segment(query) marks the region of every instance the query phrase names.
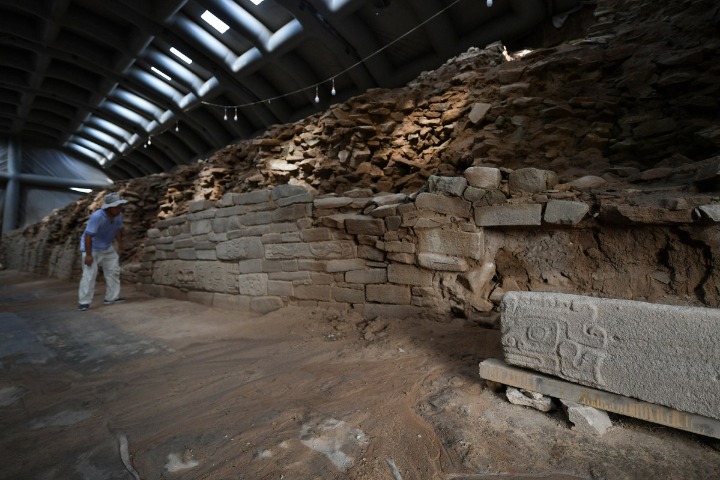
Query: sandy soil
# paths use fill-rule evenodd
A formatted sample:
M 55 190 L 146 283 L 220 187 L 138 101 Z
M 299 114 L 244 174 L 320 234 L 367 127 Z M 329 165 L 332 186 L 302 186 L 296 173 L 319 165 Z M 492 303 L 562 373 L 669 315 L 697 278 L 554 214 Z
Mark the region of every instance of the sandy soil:
M 66 282 L 6 270 L 0 273 L 0 447 L 2 479 L 133 479 L 121 458 L 122 439 L 127 439 L 129 464 L 142 479 L 620 479 L 660 478 L 691 479 L 720 478 L 720 454 L 709 439 L 615 415 L 613 429 L 602 437 L 575 432 L 560 409 L 548 414 L 507 403 L 502 392 L 489 389 L 478 376 L 478 363 L 487 357 L 500 357 L 499 332 L 476 320 L 403 320 L 380 318 L 368 322 L 351 312 L 292 307 L 263 316 L 213 309 L 197 304 L 150 297 L 125 286 L 126 303 L 108 306 L 101 305 L 103 287 L 99 284 L 95 304 L 89 312 L 76 311 L 76 285 Z

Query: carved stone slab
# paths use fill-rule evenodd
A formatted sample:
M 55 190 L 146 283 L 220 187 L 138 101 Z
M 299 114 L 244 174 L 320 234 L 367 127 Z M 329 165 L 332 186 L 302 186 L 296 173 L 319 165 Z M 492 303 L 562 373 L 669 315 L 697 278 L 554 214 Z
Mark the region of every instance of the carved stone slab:
M 418 233 L 419 249 L 419 253 L 434 253 L 478 259 L 482 258 L 484 254 L 484 236 L 482 231 L 475 233 L 442 229 L 419 229 Z
M 205 261 L 189 261 L 171 260 L 169 261 L 160 261 L 155 263 L 152 275 L 153 284 L 174 286 L 183 289 L 238 294 L 238 280 L 239 268 L 237 264 Z
M 504 295 L 501 305 L 502 341 L 505 359 L 508 363 L 551 374 L 574 382 L 684 411 L 720 419 L 720 309 L 664 305 L 554 293 L 526 292 L 509 292 Z

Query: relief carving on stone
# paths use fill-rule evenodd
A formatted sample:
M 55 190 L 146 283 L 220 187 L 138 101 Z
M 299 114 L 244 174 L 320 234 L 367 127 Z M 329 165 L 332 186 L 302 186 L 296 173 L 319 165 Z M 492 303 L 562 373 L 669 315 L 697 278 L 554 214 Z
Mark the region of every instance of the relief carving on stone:
M 227 264 L 216 262 L 195 262 L 194 265 L 196 280 L 195 279 L 196 287 L 207 291 L 225 293 L 237 293 L 238 289 L 237 282 L 237 276 L 232 272 Z
M 594 324 L 598 314 L 596 306 L 586 302 L 574 300 L 569 303 L 558 301 L 556 305 L 544 305 L 547 315 L 540 316 L 533 312 L 515 311 L 512 315 L 521 315 L 524 319 L 521 325 L 513 325 L 503 338 L 506 356 L 511 356 L 514 362 L 584 384 L 590 383 L 602 386 L 606 384 L 602 376 L 601 370 L 604 358 L 607 354 L 608 335 L 605 329 Z
M 266 245 L 265 250 L 265 259 L 283 259 L 304 258 L 327 259 L 355 258 L 355 247 L 353 242 L 347 241 L 328 241 L 324 242 L 296 243 Z
M 272 244 L 266 246 L 265 253 L 265 257 L 268 259 L 284 259 L 301 258 L 304 256 L 301 248 L 298 247 L 298 244 Z
M 182 267 L 177 270 L 176 279 L 176 286 L 181 287 L 190 288 L 195 285 L 195 277 L 193 269 L 188 267 Z
M 349 242 L 318 242 L 314 243 L 309 243 L 310 253 L 315 258 L 349 258 L 354 256 L 354 245 Z

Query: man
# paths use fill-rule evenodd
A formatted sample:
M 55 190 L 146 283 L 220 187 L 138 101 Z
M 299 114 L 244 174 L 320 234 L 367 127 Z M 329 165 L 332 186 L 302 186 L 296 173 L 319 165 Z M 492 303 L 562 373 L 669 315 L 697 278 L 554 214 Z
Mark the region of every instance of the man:
M 122 250 L 123 230 L 123 222 L 122 205 L 128 202 L 120 197 L 119 193 L 110 193 L 104 196 L 104 203 L 101 208 L 90 215 L 81 239 L 82 265 L 82 276 L 79 288 L 79 310 L 84 311 L 88 310 L 93 298 L 98 267 L 102 267 L 106 284 L 106 288 L 104 304 L 113 304 L 126 300 L 120 297 L 120 274 L 119 255 L 112 243 L 117 240 L 118 250 Z

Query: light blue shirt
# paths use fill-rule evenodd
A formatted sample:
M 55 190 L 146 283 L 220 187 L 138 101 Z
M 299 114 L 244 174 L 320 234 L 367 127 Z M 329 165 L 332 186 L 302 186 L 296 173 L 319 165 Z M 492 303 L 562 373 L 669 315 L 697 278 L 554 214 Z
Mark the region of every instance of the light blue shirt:
M 122 213 L 111 220 L 104 209 L 100 209 L 91 214 L 88 220 L 87 225 L 80 240 L 80 250 L 85 253 L 85 244 L 84 240 L 86 233 L 92 237 L 92 251 L 103 251 L 110 248 L 116 236 L 117 232 L 123 228 Z

